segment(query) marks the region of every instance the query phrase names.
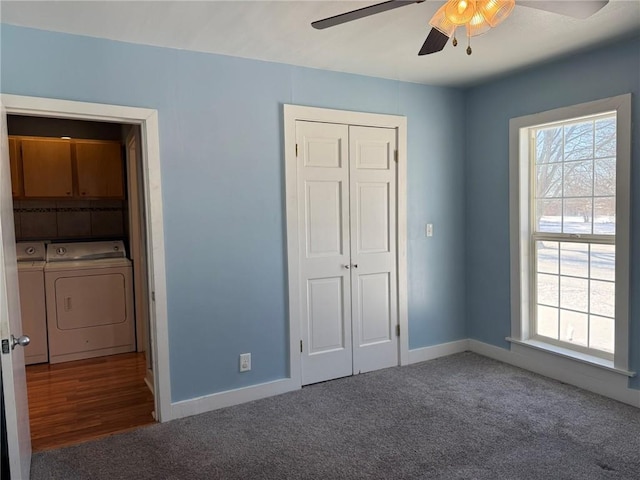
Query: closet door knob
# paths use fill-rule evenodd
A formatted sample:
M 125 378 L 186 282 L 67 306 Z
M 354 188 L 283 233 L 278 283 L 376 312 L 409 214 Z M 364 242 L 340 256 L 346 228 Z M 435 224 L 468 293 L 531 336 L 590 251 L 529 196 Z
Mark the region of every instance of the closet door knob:
M 353 268 L 358 268 L 358 264 L 353 264 L 353 266 L 352 264 Z
M 348 265 L 343 265 L 345 269 L 348 269 L 346 270 L 350 269 L 350 265 L 346 264 Z

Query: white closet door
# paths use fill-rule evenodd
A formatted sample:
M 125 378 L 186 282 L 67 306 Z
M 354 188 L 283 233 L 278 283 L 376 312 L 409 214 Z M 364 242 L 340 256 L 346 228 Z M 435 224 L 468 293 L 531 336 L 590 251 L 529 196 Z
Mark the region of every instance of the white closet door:
M 302 350 L 302 385 L 310 384 L 353 374 L 351 325 L 349 227 L 349 187 L 348 126 L 342 125 L 297 121 L 296 125 L 297 161 L 297 189 L 298 207 L 300 278 L 291 280 L 300 282 L 301 327 L 303 343 Z
M 349 128 L 350 144 L 350 220 L 352 319 L 354 373 L 360 373 L 398 365 L 398 342 L 396 334 L 397 316 L 396 223 L 396 163 L 394 158 L 396 149 L 396 129 L 352 126 Z

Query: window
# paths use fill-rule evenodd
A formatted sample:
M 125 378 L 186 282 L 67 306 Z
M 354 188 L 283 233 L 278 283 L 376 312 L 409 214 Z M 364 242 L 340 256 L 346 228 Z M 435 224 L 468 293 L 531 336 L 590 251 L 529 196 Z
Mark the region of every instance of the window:
M 550 349 L 580 356 L 625 371 L 628 364 L 629 233 L 630 95 L 513 119 L 510 124 L 511 150 L 512 335 L 512 340 L 534 342 Z

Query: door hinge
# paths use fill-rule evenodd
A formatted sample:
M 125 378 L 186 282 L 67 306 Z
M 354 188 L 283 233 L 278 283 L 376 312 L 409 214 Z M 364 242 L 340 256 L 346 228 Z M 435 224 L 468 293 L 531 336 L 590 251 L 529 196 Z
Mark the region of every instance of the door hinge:
M 297 159 L 298 156 L 298 145 L 296 142 L 295 149 L 295 153 Z
M 300 351 L 302 354 L 303 350 L 303 342 L 304 341 L 300 340 Z
M 394 153 L 394 159 L 397 164 L 398 161 L 398 150 L 395 150 Z
M 155 291 L 152 291 L 151 294 L 152 301 L 156 302 L 154 301 L 156 300 L 155 298 Z
M 3 339 L 1 343 L 2 345 L 2 353 L 5 354 L 9 354 L 10 352 L 9 340 L 7 339 Z
M 400 324 L 396 325 L 396 336 L 398 336 L 399 338 L 400 334 L 400 325 L 398 325 Z

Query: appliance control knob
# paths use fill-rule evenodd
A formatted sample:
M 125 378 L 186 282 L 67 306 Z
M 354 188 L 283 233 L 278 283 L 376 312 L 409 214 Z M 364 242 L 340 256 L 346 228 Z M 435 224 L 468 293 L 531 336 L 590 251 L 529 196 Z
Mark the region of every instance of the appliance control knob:
M 28 255 L 32 255 L 35 254 L 35 248 L 33 247 L 28 247 L 25 249 L 25 253 Z
M 56 253 L 59 255 L 63 255 L 66 254 L 67 250 L 65 247 L 59 247 L 56 249 Z

